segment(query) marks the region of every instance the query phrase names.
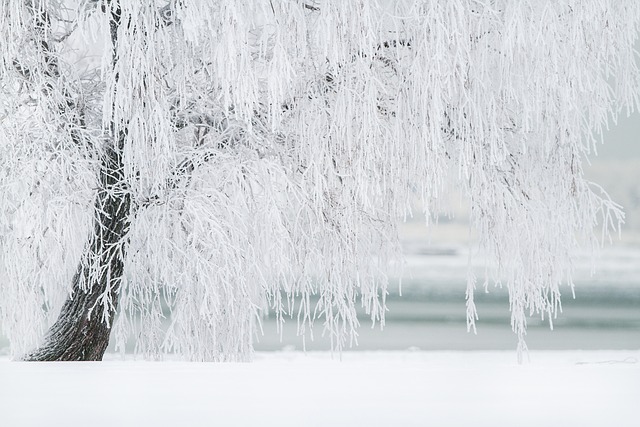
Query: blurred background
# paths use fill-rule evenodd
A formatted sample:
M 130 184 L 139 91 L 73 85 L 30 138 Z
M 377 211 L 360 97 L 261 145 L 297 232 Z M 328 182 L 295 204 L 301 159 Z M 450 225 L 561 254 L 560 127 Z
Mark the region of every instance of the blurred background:
M 378 326 L 372 327 L 367 315 L 361 314 L 358 344 L 348 350 L 514 350 L 518 341 L 511 329 L 507 290 L 490 286 L 488 294 L 481 288 L 484 275 L 482 264 L 472 265 L 479 282 L 475 297 L 479 318 L 476 322 L 477 334 L 467 332 L 465 294 L 469 257 L 470 235 L 466 205 L 462 203 L 451 206 L 453 217 L 440 217 L 438 225 L 426 228 L 424 218 L 417 216 L 401 225 L 401 239 L 407 263 L 400 297 L 397 280 L 391 282 L 386 325 L 382 332 Z M 585 168 L 586 178 L 603 186 L 615 202 L 623 206 L 626 216 L 620 237 L 603 247 L 599 257 L 592 262 L 591 253 L 579 254 L 574 277 L 575 300 L 568 285 L 562 288 L 562 311 L 554 321 L 552 331 L 548 321 L 537 316 L 529 319 L 527 341 L 529 349 L 640 349 L 640 113 L 635 113 L 629 117 L 621 117 L 617 124 L 603 135 L 603 144 L 598 146 L 598 153 Z M 264 325 L 264 335 L 255 346 L 256 350 L 302 350 L 301 338 L 296 336 L 296 319 L 290 319 L 283 329 L 281 341 L 274 319 L 267 319 Z M 330 340 L 321 336 L 322 327 L 318 323 L 313 340 L 304 342 L 307 350 L 330 350 Z
M 346 351 L 379 350 L 515 350 L 517 340 L 511 329 L 507 290 L 490 286 L 488 294 L 482 290 L 482 265 L 472 265 L 480 282 L 476 294 L 476 304 L 479 316 L 476 334 L 467 332 L 465 298 L 466 278 L 469 265 L 470 234 L 465 206 L 462 201 L 451 206 L 453 216 L 440 218 L 438 225 L 427 228 L 423 217 L 417 216 L 401 225 L 401 237 L 406 263 L 401 297 L 397 279 L 392 279 L 387 300 L 388 310 L 385 329 L 381 331 L 379 326 L 371 327 L 371 321 L 362 312 L 357 346 L 350 347 Z M 640 349 L 640 140 L 640 113 L 620 119 L 617 125 L 603 135 L 604 144 L 599 146 L 599 151 L 585 171 L 589 179 L 599 184 L 625 209 L 626 221 L 620 238 L 605 246 L 593 265 L 590 253 L 581 254 L 576 265 L 575 300 L 568 285 L 563 288 L 562 312 L 554 322 L 554 331 L 550 329 L 548 321 L 536 317 L 530 318 L 527 339 L 529 349 Z M 289 318 L 280 334 L 273 319 L 266 319 L 263 324 L 264 334 L 255 345 L 257 351 L 303 350 L 302 340 L 297 334 L 296 320 Z M 317 323 L 313 341 L 306 340 L 306 350 L 330 350 L 330 341 L 322 336 L 322 325 Z M 0 332 L 0 354 L 8 354 L 8 341 Z

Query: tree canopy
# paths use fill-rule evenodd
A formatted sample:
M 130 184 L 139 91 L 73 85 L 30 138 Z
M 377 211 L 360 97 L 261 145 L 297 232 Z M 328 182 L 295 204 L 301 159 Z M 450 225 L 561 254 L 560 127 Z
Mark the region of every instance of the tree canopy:
M 410 212 L 411 199 L 419 197 L 426 218 L 438 217 L 441 196 L 455 186 L 469 198 L 471 221 L 490 260 L 483 283 L 502 282 L 509 290 L 512 326 L 523 350 L 528 315 L 556 316 L 560 304 L 561 284 L 572 286 L 572 260 L 578 247 L 597 247 L 623 220 L 621 208 L 583 174 L 583 165 L 596 151 L 598 133 L 620 114 L 638 107 L 640 80 L 636 44 L 640 20 L 640 2 L 632 0 L 530 1 L 424 0 L 270 0 L 248 1 L 4 0 L 0 8 L 0 318 L 16 356 L 58 336 L 52 326 L 65 302 L 96 290 L 86 316 L 99 316 L 122 349 L 128 336 L 137 338 L 136 351 L 151 356 L 173 351 L 196 360 L 231 360 L 248 358 L 263 315 L 293 316 L 303 337 L 318 321 L 338 350 L 355 338 L 359 301 L 374 322 L 384 323 L 387 274 L 400 255 L 396 224 Z M 468 327 L 474 327 L 476 279 L 470 272 L 467 291 Z M 162 327 L 165 310 L 171 313 L 169 329 Z

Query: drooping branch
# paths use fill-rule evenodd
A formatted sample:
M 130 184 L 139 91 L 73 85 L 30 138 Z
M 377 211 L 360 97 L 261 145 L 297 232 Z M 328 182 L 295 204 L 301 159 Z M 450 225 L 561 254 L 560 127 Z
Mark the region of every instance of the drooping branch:
M 44 79 L 43 93 L 55 104 L 58 115 L 64 122 L 64 127 L 68 132 L 71 141 L 91 158 L 95 147 L 91 146 L 90 140 L 83 134 L 86 130 L 86 114 L 84 108 L 64 83 L 60 84 L 64 78 L 61 72 L 58 58 L 51 43 L 51 18 L 47 10 L 42 7 L 31 4 L 30 8 L 34 21 L 35 30 L 34 34 L 37 51 L 41 54 L 41 63 L 45 65 L 42 71 Z M 28 81 L 32 82 L 35 77 L 34 71 L 23 65 L 15 58 L 13 62 L 14 67 L 19 74 Z M 57 93 L 59 90 L 60 98 Z

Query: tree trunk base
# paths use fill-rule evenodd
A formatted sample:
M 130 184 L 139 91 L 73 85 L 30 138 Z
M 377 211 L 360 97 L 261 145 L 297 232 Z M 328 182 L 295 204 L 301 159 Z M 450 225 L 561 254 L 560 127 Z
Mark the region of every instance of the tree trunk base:
M 102 359 L 108 345 L 111 328 L 103 319 L 104 308 L 101 304 L 95 305 L 99 293 L 95 291 L 86 293 L 77 290 L 65 303 L 57 320 L 49 331 L 42 346 L 22 358 L 25 361 L 98 361 Z M 112 319 L 115 312 L 115 306 L 110 310 L 109 319 Z

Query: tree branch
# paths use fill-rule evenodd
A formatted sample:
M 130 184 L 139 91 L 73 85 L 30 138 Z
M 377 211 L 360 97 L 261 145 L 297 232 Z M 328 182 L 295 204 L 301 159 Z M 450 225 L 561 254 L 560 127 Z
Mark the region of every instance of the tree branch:
M 57 89 L 58 87 L 62 96 L 62 100 L 57 105 L 59 113 L 70 122 L 69 135 L 74 144 L 85 149 L 89 147 L 88 141 L 82 136 L 81 131 L 86 129 L 86 123 L 85 112 L 78 104 L 74 97 L 63 84 L 54 85 L 54 82 L 60 82 L 62 76 L 57 56 L 48 41 L 49 39 L 46 35 L 49 31 L 51 27 L 51 19 L 47 11 L 33 6 L 29 6 L 34 17 L 36 30 L 35 33 L 38 38 L 36 42 L 42 53 L 45 66 L 44 70 L 45 82 L 45 93 L 49 95 Z M 26 79 L 31 80 L 33 75 L 32 71 L 24 67 L 15 59 L 13 63 L 16 70 Z M 90 150 L 86 150 L 90 156 Z
M 309 10 L 316 12 L 320 11 L 320 8 L 316 6 L 308 4 L 308 3 L 301 2 L 300 4 L 306 9 Z

